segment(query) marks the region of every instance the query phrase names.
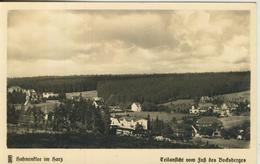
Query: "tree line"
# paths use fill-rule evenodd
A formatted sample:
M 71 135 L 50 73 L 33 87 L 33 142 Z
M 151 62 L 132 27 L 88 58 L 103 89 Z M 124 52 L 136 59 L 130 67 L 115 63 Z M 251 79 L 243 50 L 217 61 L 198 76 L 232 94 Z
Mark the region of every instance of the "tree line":
M 48 92 L 48 91 L 60 93 L 58 92 L 76 92 L 83 91 L 96 90 L 99 81 L 115 80 L 124 79 L 129 79 L 141 77 L 152 76 L 154 75 L 148 75 L 142 74 L 144 75 L 132 74 L 127 74 L 125 75 L 83 75 L 61 76 L 46 76 L 30 77 L 8 78 L 7 81 L 7 87 L 15 86 L 19 86 L 26 89 L 34 89 L 39 92 Z M 153 74 L 158 77 L 162 76 L 166 76 L 163 74 Z
M 46 115 L 41 109 L 41 107 L 34 106 L 30 107 L 25 111 L 16 110 L 13 104 L 8 104 L 7 117 L 7 123 L 17 124 L 19 119 L 21 116 L 22 112 L 26 113 L 26 117 L 32 118 L 32 123 L 26 122 L 26 126 L 38 129 L 43 129 L 56 131 L 75 132 L 82 133 L 91 132 L 89 133 L 108 135 L 110 134 L 110 115 L 109 111 L 107 107 L 101 110 L 100 109 L 96 109 L 92 102 L 87 100 L 82 99 L 79 101 L 65 100 L 52 111 L 48 112 L 48 116 L 46 120 Z
M 151 76 L 129 79 L 125 79 L 105 81 L 100 81 L 97 88 L 99 96 L 101 96 L 110 102 L 110 103 L 129 102 L 137 101 L 142 103 L 145 102 L 152 102 L 157 104 L 172 101 L 178 99 L 187 99 L 194 98 L 202 96 L 212 96 L 216 95 L 229 93 L 242 91 L 250 89 L 250 72 L 229 72 L 227 73 L 206 73 L 184 74 L 175 74 L 164 76 L 159 77 Z
M 35 77 L 13 78 L 8 78 L 8 87 L 16 85 L 26 89 L 32 88 L 39 92 L 47 91 L 58 92 L 72 92 L 81 91 L 98 90 L 98 95 L 104 98 L 111 103 L 123 103 L 136 101 L 143 102 L 147 102 L 160 103 L 182 98 L 186 99 L 189 98 L 193 98 L 206 95 L 211 96 L 228 93 L 242 91 L 250 89 L 250 71 L 245 72 L 233 72 L 211 73 L 195 73 L 173 74 L 140 74 L 118 75 L 91 75 L 69 76 L 53 76 Z
M 67 131 L 71 131 L 86 132 L 88 131 L 94 133 L 104 134 L 108 135 L 109 134 L 110 126 L 110 116 L 108 108 L 101 110 L 96 109 L 93 105 L 91 101 L 87 101 L 82 99 L 81 101 L 77 102 L 66 100 L 65 103 L 58 106 L 56 110 L 55 109 L 53 114 L 54 118 L 54 121 L 53 119 L 52 124 L 53 130 L 59 130 L 66 129 Z

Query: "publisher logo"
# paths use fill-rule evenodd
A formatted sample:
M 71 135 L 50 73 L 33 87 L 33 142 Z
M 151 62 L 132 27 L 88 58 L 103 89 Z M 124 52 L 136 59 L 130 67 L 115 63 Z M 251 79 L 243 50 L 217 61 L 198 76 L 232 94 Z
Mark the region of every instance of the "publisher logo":
M 13 156 L 12 155 L 8 155 L 8 163 L 12 163 Z

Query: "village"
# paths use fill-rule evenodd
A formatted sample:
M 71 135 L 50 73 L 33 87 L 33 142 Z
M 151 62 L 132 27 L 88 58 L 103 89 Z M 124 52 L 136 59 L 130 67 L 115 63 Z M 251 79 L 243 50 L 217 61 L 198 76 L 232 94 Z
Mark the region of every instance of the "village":
M 94 91 L 71 93 L 37 92 L 35 89 L 25 89 L 18 86 L 12 86 L 7 89 L 8 96 L 8 110 L 13 111 L 9 114 L 14 116 L 16 112 L 20 114 L 8 122 L 8 133 L 63 133 L 69 130 L 64 128 L 58 130 L 50 127 L 60 118 L 55 118 L 55 112 L 65 101 L 69 101 L 75 107 L 83 101 L 91 102 L 93 109 L 100 111 L 103 116 L 107 111 L 109 119 L 109 134 L 119 136 L 128 136 L 136 138 L 152 138 L 156 141 L 174 143 L 183 143 L 204 144 L 215 143 L 221 147 L 228 147 L 230 143 L 225 145 L 228 141 L 232 142 L 240 140 L 242 142 L 250 140 L 250 125 L 249 121 L 250 103 L 245 97 L 233 97 L 229 98 L 221 96 L 201 96 L 198 99 L 188 103 L 184 101 L 184 104 L 176 104 L 173 102 L 157 105 L 162 110 L 158 111 L 147 110 L 147 103 L 135 102 L 130 102 L 129 105 L 113 104 L 107 104 L 105 100 Z M 63 117 L 63 123 L 68 122 L 69 126 L 73 124 L 68 120 Z M 81 129 L 80 125 L 74 126 Z M 92 130 L 87 130 L 87 132 L 92 133 Z M 74 128 L 70 128 L 78 133 Z

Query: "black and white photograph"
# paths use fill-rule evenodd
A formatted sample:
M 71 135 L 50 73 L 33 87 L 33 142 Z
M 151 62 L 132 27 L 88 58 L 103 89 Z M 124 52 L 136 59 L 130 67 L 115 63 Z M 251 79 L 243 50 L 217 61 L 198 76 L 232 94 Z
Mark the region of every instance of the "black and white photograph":
M 246 10 L 168 9 L 136 9 L 67 9 L 57 10 L 39 9 L 7 10 L 7 71 L 6 104 L 7 148 L 16 148 L 115 149 L 119 148 L 126 149 L 250 149 L 250 144 L 252 137 L 251 107 L 252 61 L 250 21 L 250 10 Z

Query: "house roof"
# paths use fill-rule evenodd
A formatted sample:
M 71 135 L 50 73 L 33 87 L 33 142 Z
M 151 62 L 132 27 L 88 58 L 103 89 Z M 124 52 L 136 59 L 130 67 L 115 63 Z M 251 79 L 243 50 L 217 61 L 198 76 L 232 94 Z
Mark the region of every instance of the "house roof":
M 134 102 L 132 103 L 138 105 L 136 106 L 140 106 L 142 105 L 138 102 Z
M 125 119 L 127 122 L 128 120 L 128 122 L 133 120 L 134 121 L 143 120 L 141 119 L 145 120 L 145 118 L 138 117 L 134 116 L 116 116 L 117 119 L 121 121 Z
M 216 118 L 218 117 L 204 117 L 200 118 L 197 122 L 197 124 L 214 124 L 212 123 L 222 124 L 222 122 L 221 121 Z
M 54 94 L 54 92 L 43 92 L 43 94 Z
M 105 104 L 104 103 L 104 102 L 100 100 L 95 101 L 93 102 L 100 106 Z

